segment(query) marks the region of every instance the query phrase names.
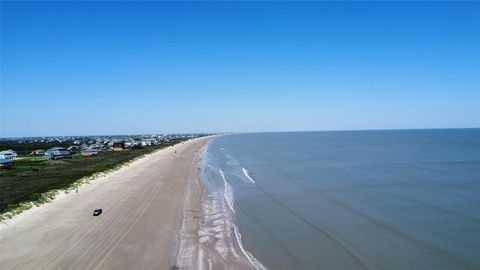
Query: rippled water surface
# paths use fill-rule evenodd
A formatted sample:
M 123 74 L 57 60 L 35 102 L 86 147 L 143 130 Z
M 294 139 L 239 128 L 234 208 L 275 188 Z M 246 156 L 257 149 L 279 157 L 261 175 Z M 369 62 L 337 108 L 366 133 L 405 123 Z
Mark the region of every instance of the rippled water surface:
M 221 192 L 232 220 L 238 228 L 245 251 L 269 269 L 480 269 L 480 177 L 480 129 L 440 130 L 359 131 L 337 132 L 261 133 L 223 136 L 209 143 L 205 156 L 202 173 L 202 180 L 210 192 Z

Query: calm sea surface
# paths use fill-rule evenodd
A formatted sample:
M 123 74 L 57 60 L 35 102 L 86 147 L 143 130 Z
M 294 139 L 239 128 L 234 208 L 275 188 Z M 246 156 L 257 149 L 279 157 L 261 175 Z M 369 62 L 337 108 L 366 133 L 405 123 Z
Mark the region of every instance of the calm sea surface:
M 353 131 L 332 132 L 263 133 L 222 136 L 210 142 L 204 154 L 202 180 L 209 192 L 222 192 L 233 222 L 241 234 L 242 248 L 269 269 L 480 269 L 480 129 L 450 129 L 444 130 Z

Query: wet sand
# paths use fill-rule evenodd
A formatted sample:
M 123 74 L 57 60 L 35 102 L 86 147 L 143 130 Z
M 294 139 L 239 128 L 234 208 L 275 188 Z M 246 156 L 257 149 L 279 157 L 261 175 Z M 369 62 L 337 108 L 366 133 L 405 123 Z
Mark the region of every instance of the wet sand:
M 216 265 L 223 265 L 228 262 L 214 256 L 207 259 L 208 249 L 199 242 L 199 229 L 203 219 L 201 209 L 202 188 L 198 179 L 198 170 L 199 154 L 203 146 L 210 138 L 206 137 L 192 140 L 157 152 L 144 157 L 117 171 L 102 177 L 80 188 L 78 194 L 73 192 L 56 199 L 52 202 L 28 211 L 20 216 L 0 225 L 0 268 L 5 269 L 167 269 L 177 268 L 177 263 L 183 263 L 182 269 L 201 268 L 210 261 L 217 261 Z M 96 208 L 103 208 L 103 213 L 97 217 L 92 216 L 92 211 Z
M 179 244 L 174 265 L 180 269 L 255 269 L 247 257 L 251 255 L 244 250 L 239 241 L 237 241 L 239 233 L 237 227 L 232 223 L 232 219 L 227 210 L 226 202 L 221 194 L 211 194 L 207 193 L 201 181 L 200 171 L 198 167 L 200 163 L 201 156 L 197 155 L 197 167 L 192 169 L 191 178 L 188 182 L 183 212 L 184 216 L 180 233 Z

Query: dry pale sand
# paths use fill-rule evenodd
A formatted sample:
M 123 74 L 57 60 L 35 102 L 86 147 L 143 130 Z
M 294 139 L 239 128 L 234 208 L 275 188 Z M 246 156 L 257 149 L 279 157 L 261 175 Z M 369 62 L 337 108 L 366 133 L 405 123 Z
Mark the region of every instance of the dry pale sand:
M 200 204 L 202 193 L 197 174 L 199 155 L 203 146 L 211 138 L 205 137 L 192 140 L 154 153 L 132 163 L 128 166 L 95 180 L 92 184 L 81 187 L 78 194 L 74 192 L 56 199 L 52 202 L 32 210 L 0 226 L 0 269 L 169 269 L 176 268 L 177 259 L 177 249 L 183 240 L 184 245 L 182 254 L 186 256 L 185 248 L 198 249 L 198 236 L 195 231 L 201 221 Z M 92 216 L 92 211 L 96 208 L 103 208 L 103 213 L 97 217 Z M 182 264 L 182 268 L 195 268 L 203 264 L 193 263 L 195 267 Z M 197 263 L 205 258 L 194 257 Z M 193 254 L 203 254 L 197 249 Z

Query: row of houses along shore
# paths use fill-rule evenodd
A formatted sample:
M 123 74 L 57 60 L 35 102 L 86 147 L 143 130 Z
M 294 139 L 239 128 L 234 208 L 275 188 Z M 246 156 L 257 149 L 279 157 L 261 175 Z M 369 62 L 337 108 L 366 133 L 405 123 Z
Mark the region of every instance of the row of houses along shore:
M 99 151 L 119 151 L 142 148 L 167 143 L 173 140 L 192 138 L 202 136 L 199 134 L 172 134 L 162 135 L 132 135 L 110 136 L 54 137 L 16 138 L 12 139 L 1 139 L 0 146 L 14 148 L 16 149 L 6 149 L 0 151 L 0 169 L 12 169 L 15 165 L 15 160 L 27 157 L 38 156 L 43 156 L 49 160 L 55 160 L 72 158 L 73 154 L 80 154 L 84 156 L 90 156 L 97 155 Z M 47 148 L 30 149 L 35 146 L 52 146 Z

